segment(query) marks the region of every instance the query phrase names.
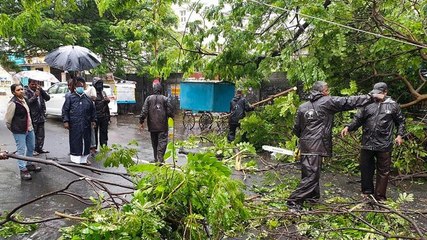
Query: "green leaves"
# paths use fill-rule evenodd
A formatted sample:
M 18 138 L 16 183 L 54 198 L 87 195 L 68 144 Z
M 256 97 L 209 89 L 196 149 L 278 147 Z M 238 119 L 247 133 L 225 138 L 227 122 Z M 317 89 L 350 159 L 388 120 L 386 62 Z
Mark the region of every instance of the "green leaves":
M 254 145 L 258 149 L 260 149 L 262 145 L 266 145 L 279 146 L 292 139 L 293 136 L 292 131 L 295 115 L 298 105 L 299 100 L 297 95 L 294 93 L 290 93 L 286 96 L 280 97 L 274 100 L 274 104 L 265 106 L 256 110 L 240 121 L 242 130 L 240 135 L 245 134 L 250 143 Z
M 101 161 L 99 160 L 104 160 L 104 167 L 118 167 L 122 165 L 127 168 L 135 164 L 134 158 L 136 158 L 138 151 L 138 144 L 136 140 L 129 142 L 126 148 L 118 144 L 112 144 L 111 147 L 106 145 L 102 146 L 99 152 L 96 157 L 96 160 Z
M 24 235 L 29 233 L 32 231 L 36 230 L 38 226 L 35 224 L 20 224 L 10 221 L 0 227 L 0 237 L 3 238 L 9 238 L 18 235 Z M 25 219 L 19 214 L 13 214 L 13 216 L 12 217 L 20 221 L 22 221 Z M 0 216 L 0 221 L 4 220 L 4 216 L 8 213 L 4 211 L 2 216 Z
M 63 229 L 63 239 L 164 239 L 189 238 L 204 239 L 209 238 L 204 228 L 209 227 L 213 239 L 219 239 L 223 237 L 224 233 L 241 225 L 248 217 L 248 211 L 244 204 L 244 186 L 241 182 L 231 178 L 231 170 L 221 162 L 211 153 L 188 154 L 188 163 L 177 169 L 173 169 L 169 166 L 148 164 L 128 165 L 125 156 L 133 155 L 133 151 L 129 146 L 128 148 L 113 146 L 112 149 L 102 148 L 100 155 L 109 157 L 118 156 L 122 159 L 107 159 L 110 165 L 124 164 L 128 166 L 128 171 L 132 173 L 137 183 L 137 189 L 133 194 L 131 202 L 119 210 L 113 208 L 103 209 L 99 203 L 96 207 L 86 209 L 84 215 L 90 220 L 77 225 Z M 171 146 L 170 151 L 175 150 Z

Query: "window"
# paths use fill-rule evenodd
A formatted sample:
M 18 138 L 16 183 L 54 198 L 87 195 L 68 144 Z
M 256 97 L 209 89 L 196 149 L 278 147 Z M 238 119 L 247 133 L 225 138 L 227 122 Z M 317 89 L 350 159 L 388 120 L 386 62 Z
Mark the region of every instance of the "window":
M 67 84 L 63 84 L 59 86 L 58 89 L 57 93 L 67 93 L 69 91 L 68 86 Z
M 187 16 L 186 11 L 187 10 L 181 10 L 180 13 L 180 19 L 181 23 L 185 23 L 187 21 L 186 14 Z
M 47 92 L 49 93 L 47 94 L 55 94 L 58 88 L 58 85 L 53 85 L 55 86 L 50 87 Z

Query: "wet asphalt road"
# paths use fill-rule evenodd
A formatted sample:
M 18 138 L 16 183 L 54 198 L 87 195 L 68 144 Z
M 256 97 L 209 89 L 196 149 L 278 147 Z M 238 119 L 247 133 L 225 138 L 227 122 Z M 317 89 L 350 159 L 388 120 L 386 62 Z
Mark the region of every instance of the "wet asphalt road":
M 75 175 L 64 171 L 53 166 L 40 165 L 43 168 L 41 172 L 32 174 L 33 178 L 31 181 L 21 181 L 16 160 L 12 159 L 0 161 L 0 211 L 9 211 L 23 203 L 42 195 L 65 187 L 68 183 L 77 178 Z M 138 155 L 138 159 L 148 161 L 154 160 L 149 133 L 145 130 L 141 132 L 138 129 L 138 119 L 133 115 L 126 115 L 124 116 L 117 116 L 112 118 L 112 123 L 109 128 L 109 139 L 108 144 L 126 144 L 130 141 L 135 139 L 139 144 L 140 151 Z M 60 117 L 49 117 L 45 125 L 46 135 L 44 149 L 50 151 L 50 153 L 42 154 L 36 157 L 43 159 L 54 160 L 61 162 L 69 162 L 68 130 L 64 129 Z M 85 206 L 79 202 L 66 196 L 55 196 L 33 204 L 27 207 L 22 208 L 22 215 L 26 216 L 53 217 L 55 211 L 64 211 L 72 213 L 81 211 Z M 12 134 L 5 126 L 4 116 L 7 104 L 11 96 L 0 96 L 0 148 L 13 153 L 16 149 L 15 143 Z M 60 220 L 42 224 L 39 230 L 32 234 L 30 238 L 22 237 L 18 237 L 13 239 L 55 239 L 59 237 L 58 228 L 72 223 L 73 222 Z M 85 196 L 95 195 L 88 184 L 80 183 L 72 186 L 71 190 Z M 105 178 L 119 182 L 124 180 L 110 175 L 100 176 L 84 169 L 74 168 L 73 169 L 90 176 L 95 176 L 98 178 Z M 101 163 L 92 161 L 92 167 L 104 168 Z M 185 156 L 179 155 L 178 164 L 185 162 Z M 109 170 L 125 172 L 123 168 Z

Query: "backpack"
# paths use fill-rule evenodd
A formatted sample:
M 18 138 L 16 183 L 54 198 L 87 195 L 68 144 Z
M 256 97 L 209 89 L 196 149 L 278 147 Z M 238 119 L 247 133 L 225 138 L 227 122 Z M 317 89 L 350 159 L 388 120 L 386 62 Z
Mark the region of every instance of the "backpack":
M 154 95 L 155 101 L 154 99 L 154 103 L 149 105 L 149 110 L 148 108 L 149 115 L 151 119 L 156 119 L 159 121 L 164 120 L 162 119 L 167 119 L 167 113 L 165 107 L 165 102 L 163 98 L 159 95 Z

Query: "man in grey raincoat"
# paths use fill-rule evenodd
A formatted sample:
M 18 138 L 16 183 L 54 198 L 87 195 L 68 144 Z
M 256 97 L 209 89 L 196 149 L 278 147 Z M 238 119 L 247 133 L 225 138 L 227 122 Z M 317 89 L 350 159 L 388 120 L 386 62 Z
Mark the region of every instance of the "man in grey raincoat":
M 242 90 L 238 89 L 235 95 L 231 101 L 230 104 L 229 128 L 229 132 L 227 138 L 228 142 L 230 142 L 234 141 L 236 133 L 237 128 L 241 127 L 239 121 L 245 117 L 246 113 L 246 112 L 253 111 L 254 109 L 243 95 Z M 245 135 L 241 138 L 245 141 Z
M 162 90 L 162 87 L 160 83 L 155 83 L 153 86 L 153 92 L 155 93 L 147 97 L 142 108 L 140 119 L 140 129 L 142 130 L 144 127 L 144 122 L 146 118 L 147 121 L 148 130 L 150 133 L 154 156 L 154 161 L 160 163 L 164 163 L 164 154 L 165 154 L 168 141 L 168 117 L 173 117 L 173 111 L 172 106 L 167 97 L 161 94 Z
M 339 112 L 361 107 L 373 102 L 374 98 L 383 99 L 384 94 L 372 94 L 357 96 L 341 97 L 329 96 L 329 89 L 327 83 L 322 81 L 318 81 L 313 84 L 312 90 L 309 96 L 309 100 L 301 105 L 298 110 L 293 131 L 299 139 L 299 148 L 301 155 L 302 180 L 296 190 L 289 196 L 287 203 L 290 208 L 296 209 L 300 209 L 304 201 L 317 201 L 320 197 L 320 189 L 319 185 L 321 164 L 323 157 L 327 157 L 331 156 L 332 150 L 332 131 L 334 114 Z
M 386 200 L 386 192 L 390 171 L 393 142 L 400 146 L 403 142 L 403 137 L 405 133 L 405 119 L 401 111 L 399 104 L 389 97 L 387 97 L 381 101 L 376 101 L 364 107 L 359 109 L 352 122 L 345 127 L 341 132 L 342 137 L 347 135 L 349 131 L 356 131 L 361 125 L 363 129 L 362 136 L 362 144 L 360 158 L 361 183 L 362 193 L 368 195 L 372 193 L 377 201 Z M 374 85 L 372 93 L 381 93 L 387 96 L 388 88 L 387 83 L 379 82 Z M 377 169 L 376 178 L 376 183 L 374 189 L 373 178 L 376 169 Z M 396 139 L 393 133 L 396 126 Z

